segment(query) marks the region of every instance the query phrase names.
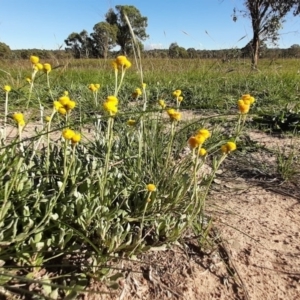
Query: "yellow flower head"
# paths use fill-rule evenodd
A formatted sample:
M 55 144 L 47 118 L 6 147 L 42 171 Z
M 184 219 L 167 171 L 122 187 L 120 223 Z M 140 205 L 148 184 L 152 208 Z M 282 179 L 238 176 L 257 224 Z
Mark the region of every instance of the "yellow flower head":
M 46 62 L 43 66 L 44 72 L 48 73 L 51 72 L 52 69 L 51 64 L 47 63 Z
M 205 148 L 200 148 L 198 152 L 198 155 L 200 156 L 204 156 L 208 153 L 207 152 Z
M 63 130 L 62 133 L 63 138 L 67 140 L 70 140 L 74 137 L 75 133 L 73 130 L 67 128 Z
M 53 104 L 53 105 L 56 110 L 57 111 L 64 106 L 58 101 L 54 101 Z
M 66 108 L 62 106 L 62 107 L 59 108 L 58 111 L 61 115 L 66 115 L 67 113 L 67 109 Z
M 105 101 L 103 104 L 103 106 L 104 110 L 108 112 L 111 116 L 115 115 L 118 111 L 117 104 L 111 101 Z
M 68 111 L 74 109 L 75 105 L 76 107 L 76 102 L 72 100 L 69 100 L 64 106 L 64 108 Z
M 124 66 L 127 60 L 126 56 L 121 55 L 116 58 L 116 62 L 118 66 Z
M 63 94 L 63 96 L 68 96 L 69 94 L 69 92 L 68 91 L 64 91 Z
M 146 83 L 142 83 L 142 88 L 145 89 L 147 85 Z
M 167 108 L 166 107 L 166 104 L 164 100 L 160 99 L 158 102 L 159 106 L 163 109 Z
M 149 192 L 153 192 L 156 191 L 156 186 L 153 184 L 148 184 L 146 187 Z
M 206 139 L 210 137 L 211 136 L 210 132 L 206 129 L 200 129 L 197 133 L 197 135 L 201 135 L 202 136 Z
M 235 143 L 233 142 L 227 142 L 227 143 L 221 146 L 221 151 L 226 154 L 227 154 L 235 150 L 237 149 L 235 148 L 237 148 Z
M 70 100 L 71 99 L 67 96 L 64 96 L 60 97 L 58 101 L 60 102 L 60 104 L 64 106 L 67 105 Z
M 21 113 L 17 113 L 17 112 L 13 114 L 13 118 L 18 124 L 22 121 L 24 121 L 24 115 Z
M 108 96 L 106 100 L 106 102 L 109 102 L 115 104 L 117 106 L 119 101 L 118 101 L 117 97 L 113 96 Z
M 249 112 L 250 108 L 250 102 L 247 103 L 248 100 L 243 100 L 241 98 L 238 102 L 238 108 L 241 114 L 247 114 Z
M 181 113 L 177 111 L 175 111 L 171 113 L 168 112 L 169 116 L 172 122 L 173 121 L 180 121 L 181 119 Z
M 11 86 L 7 85 L 5 85 L 3 89 L 6 93 L 7 91 L 7 93 L 11 91 Z
M 26 77 L 26 80 L 30 85 L 32 81 L 31 77 Z
M 39 63 L 36 63 L 34 66 L 34 70 L 39 71 L 43 70 L 44 67 L 43 64 Z
M 181 96 L 179 96 L 178 99 L 179 102 L 182 102 L 184 98 Z
M 142 92 L 140 88 L 136 88 L 135 91 L 135 93 L 139 94 L 137 95 L 142 95 Z
M 192 149 L 200 146 L 205 142 L 206 138 L 202 135 L 197 135 L 190 137 L 188 141 L 188 143 L 190 147 L 191 149 L 192 147 Z
M 32 64 L 37 64 L 39 61 L 39 57 L 35 56 L 30 56 L 30 60 Z
M 50 116 L 46 116 L 45 119 L 46 122 L 50 122 L 51 121 L 51 117 Z
M 176 90 L 172 93 L 173 97 L 174 97 L 178 98 L 181 94 L 181 90 Z
M 100 84 L 96 84 L 94 85 L 97 90 L 99 90 L 100 86 Z
M 137 122 L 136 121 L 136 120 L 129 119 L 127 122 L 127 125 L 130 126 L 135 126 Z
M 87 87 L 93 92 L 97 91 L 97 89 L 95 85 L 93 84 L 91 84 Z
M 132 64 L 131 63 L 129 60 L 126 60 L 124 67 L 125 68 L 127 69 L 131 67 Z
M 175 109 L 168 109 L 167 112 L 169 116 L 175 113 Z
M 81 138 L 81 134 L 79 133 L 75 133 L 72 137 L 71 139 L 72 143 L 72 144 L 76 144 L 76 143 L 80 142 Z

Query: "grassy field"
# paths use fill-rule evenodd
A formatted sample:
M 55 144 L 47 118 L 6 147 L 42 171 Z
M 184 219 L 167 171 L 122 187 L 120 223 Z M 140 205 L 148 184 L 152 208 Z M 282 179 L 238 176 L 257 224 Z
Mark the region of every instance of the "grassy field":
M 51 63 L 52 71 L 35 70 L 36 65 L 29 61 L 3 61 L 0 73 L 1 103 L 0 194 L 0 271 L 1 293 L 8 295 L 16 292 L 15 286 L 22 283 L 20 293 L 35 294 L 27 288 L 33 284 L 39 286 L 44 296 L 52 299 L 73 298 L 85 288 L 90 278 L 105 279 L 113 285 L 118 276 L 106 265 L 113 259 L 124 257 L 132 258 L 148 249 L 179 241 L 188 232 L 193 231 L 202 237 L 199 241 L 200 246 L 208 241 L 212 221 L 205 213 L 205 201 L 216 173 L 225 160 L 235 154 L 246 155 L 247 129 L 258 128 L 270 131 L 283 130 L 295 135 L 298 129 L 300 60 L 261 60 L 258 72 L 250 70 L 250 61 L 242 60 L 223 63 L 217 60 L 142 60 L 141 64 L 130 59 L 133 66 L 124 68 L 118 59 L 114 70 L 111 61 L 97 60 L 82 60 L 60 61 L 55 59 L 40 63 Z M 249 104 L 250 112 L 243 111 L 237 101 L 247 94 L 253 96 L 256 102 Z M 292 158 L 277 154 L 282 172 L 289 174 Z M 82 263 L 72 265 L 68 262 L 76 259 Z M 204 167 L 210 167 L 210 172 L 203 173 Z M 44 274 L 53 269 L 51 278 Z

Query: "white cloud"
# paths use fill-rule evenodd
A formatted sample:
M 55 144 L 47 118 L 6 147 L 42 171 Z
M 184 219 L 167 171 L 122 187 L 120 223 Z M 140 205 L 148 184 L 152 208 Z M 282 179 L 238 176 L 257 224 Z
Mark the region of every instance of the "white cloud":
M 163 44 L 159 43 L 153 43 L 149 44 L 144 44 L 144 49 L 147 50 L 162 49 L 163 49 Z

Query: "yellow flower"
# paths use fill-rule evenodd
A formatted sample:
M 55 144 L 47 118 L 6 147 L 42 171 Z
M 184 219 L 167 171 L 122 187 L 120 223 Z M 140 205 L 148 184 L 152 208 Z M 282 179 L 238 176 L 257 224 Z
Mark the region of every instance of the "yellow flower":
M 109 101 L 105 101 L 103 104 L 103 106 L 105 110 L 105 111 L 109 112 L 110 115 L 115 115 L 118 111 L 117 105 L 113 102 Z
M 24 127 L 25 125 L 25 121 L 24 120 L 20 120 L 22 121 L 18 122 L 18 124 L 20 127 Z
M 142 92 L 140 88 L 136 88 L 135 93 L 139 94 L 137 95 L 142 95 Z
M 203 135 L 197 135 L 190 137 L 188 141 L 189 146 L 193 149 L 194 148 L 198 147 L 204 143 L 206 139 Z
M 47 63 L 46 62 L 43 66 L 45 72 L 47 73 L 51 72 L 52 69 L 51 64 Z
M 17 112 L 13 114 L 13 118 L 18 124 L 23 121 L 24 121 L 24 115 L 21 113 L 17 113 Z
M 130 64 L 132 63 L 128 60 L 127 59 L 124 65 L 125 68 L 130 68 L 132 64 Z
M 100 84 L 95 84 L 96 89 L 98 90 L 100 88 Z
M 93 92 L 97 91 L 97 89 L 95 85 L 94 84 L 90 84 L 88 88 Z
M 193 149 L 199 146 L 199 144 L 195 136 L 193 136 L 189 138 L 188 143 L 190 147 L 191 148 Z
M 64 106 L 67 105 L 70 100 L 71 99 L 67 96 L 63 96 L 58 99 L 60 100 L 58 100 L 60 104 Z
M 175 109 L 168 109 L 167 112 L 169 116 L 175 113 Z
M 181 96 L 179 96 L 178 99 L 179 102 L 182 102 L 183 101 L 183 97 Z
M 31 55 L 33 56 L 30 56 L 30 60 L 32 64 L 37 64 L 39 61 L 39 57 L 35 56 Z
M 51 121 L 51 117 L 50 116 L 46 116 L 45 119 L 46 122 L 50 122 Z
M 221 151 L 226 154 L 227 154 L 235 150 L 237 149 L 235 148 L 237 148 L 235 143 L 233 142 L 227 142 L 227 143 L 221 146 Z
M 3 89 L 6 93 L 7 91 L 7 93 L 11 91 L 11 86 L 7 85 L 5 85 Z
M 249 102 L 249 104 L 253 104 L 255 102 L 255 98 L 253 97 L 249 94 L 246 94 L 242 95 L 242 100 Z
M 34 70 L 40 71 L 43 70 L 44 67 L 43 64 L 39 63 L 36 63 L 34 66 Z
M 211 136 L 210 132 L 206 129 L 200 129 L 197 133 L 197 135 L 201 135 L 204 136 L 205 139 L 209 138 Z
M 244 100 L 240 99 L 238 102 L 238 108 L 241 114 L 247 114 L 249 112 L 250 108 L 250 103 L 247 103 L 247 100 Z M 246 103 L 244 102 L 246 101 Z
M 147 85 L 146 83 L 142 83 L 142 88 L 145 89 Z
M 68 111 L 72 109 L 74 109 L 75 105 L 76 107 L 76 102 L 72 100 L 69 100 L 64 106 L 64 108 Z
M 178 98 L 181 94 L 181 90 L 176 90 L 171 94 L 175 97 Z
M 58 101 L 54 101 L 53 104 L 53 105 L 56 110 L 57 111 L 64 106 Z
M 117 107 L 119 101 L 118 101 L 117 97 L 113 96 L 108 96 L 106 100 L 108 102 L 114 103 Z
M 69 94 L 69 92 L 68 91 L 64 91 L 63 94 L 63 96 L 68 96 Z
M 31 77 L 26 77 L 26 81 L 30 84 L 32 81 Z
M 59 113 L 63 115 L 66 115 L 67 111 L 65 107 L 60 107 L 58 110 Z
M 153 184 L 148 184 L 146 187 L 149 192 L 151 192 L 156 191 L 156 186 Z
M 166 105 L 164 100 L 160 99 L 158 102 L 158 103 L 162 109 L 165 109 Z
M 63 130 L 62 133 L 63 138 L 67 140 L 70 140 L 74 137 L 75 133 L 73 130 L 67 128 Z
M 117 57 L 116 60 L 116 64 L 119 66 L 123 66 L 125 65 L 127 60 L 126 56 L 123 56 L 121 55 Z
M 72 136 L 71 140 L 73 144 L 77 144 L 76 143 L 80 142 L 81 138 L 81 134 L 80 133 L 76 133 Z
M 135 126 L 136 124 L 136 120 L 129 119 L 127 122 L 127 125 L 130 126 Z
M 181 113 L 176 111 L 177 112 L 175 112 L 172 114 L 170 116 L 171 121 L 180 121 L 181 119 Z
M 207 153 L 206 149 L 202 148 L 200 148 L 198 152 L 199 156 L 205 156 Z

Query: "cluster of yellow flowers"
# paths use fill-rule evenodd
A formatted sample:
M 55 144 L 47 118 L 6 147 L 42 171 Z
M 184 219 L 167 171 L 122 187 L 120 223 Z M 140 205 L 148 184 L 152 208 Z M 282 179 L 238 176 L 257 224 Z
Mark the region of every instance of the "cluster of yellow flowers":
M 169 109 L 168 108 L 167 113 L 169 116 L 171 121 L 180 121 L 181 119 L 181 113 L 174 109 Z
M 176 101 L 180 102 L 179 103 L 183 101 L 183 96 L 181 96 L 182 92 L 182 91 L 178 89 L 179 90 L 175 90 L 172 94 L 172 96 L 176 98 Z
M 117 97 L 113 96 L 108 96 L 104 103 L 103 102 L 103 107 L 110 115 L 111 116 L 115 115 L 118 111 L 118 101 Z
M 235 143 L 230 141 L 225 144 L 221 146 L 221 151 L 225 154 L 227 154 L 235 150 L 237 149 L 235 148 L 237 148 Z
M 249 94 L 244 94 L 240 100 L 238 100 L 238 108 L 241 114 L 247 114 L 249 112 L 250 108 L 251 105 L 255 102 L 255 98 L 253 97 Z
M 16 112 L 16 113 L 13 114 L 13 118 L 17 123 L 19 127 L 24 127 L 25 125 L 24 115 L 21 113 Z
M 126 57 L 121 55 L 122 56 L 118 56 L 113 62 L 112 60 L 112 65 L 115 70 L 117 71 L 119 69 L 127 69 L 131 67 L 131 63 Z
M 202 148 L 203 143 L 211 136 L 211 133 L 206 129 L 201 129 L 197 131 L 197 133 L 189 138 L 188 143 L 191 149 L 193 149 L 197 148 L 198 150 L 198 154 L 201 156 L 205 156 L 207 152 L 205 148 Z
M 78 143 L 81 139 L 81 137 L 80 133 L 77 133 L 71 129 L 67 128 L 63 130 L 62 135 L 65 140 L 69 140 L 74 144 Z
M 65 115 L 69 112 L 76 106 L 76 102 L 70 99 L 68 95 L 68 92 L 66 92 L 65 91 L 64 96 L 60 97 L 58 101 L 54 101 L 53 104 L 56 111 L 63 115 Z
M 37 56 L 32 56 L 34 55 L 30 56 L 30 60 L 32 64 L 34 72 L 35 71 L 39 71 L 43 70 L 45 73 L 49 73 L 52 69 L 51 64 L 47 63 L 41 64 L 39 61 L 39 57 Z M 27 80 L 29 81 L 28 78 Z
M 90 91 L 91 90 L 93 92 L 95 92 L 99 90 L 100 86 L 100 84 L 92 84 L 94 83 L 90 84 L 88 87 Z

